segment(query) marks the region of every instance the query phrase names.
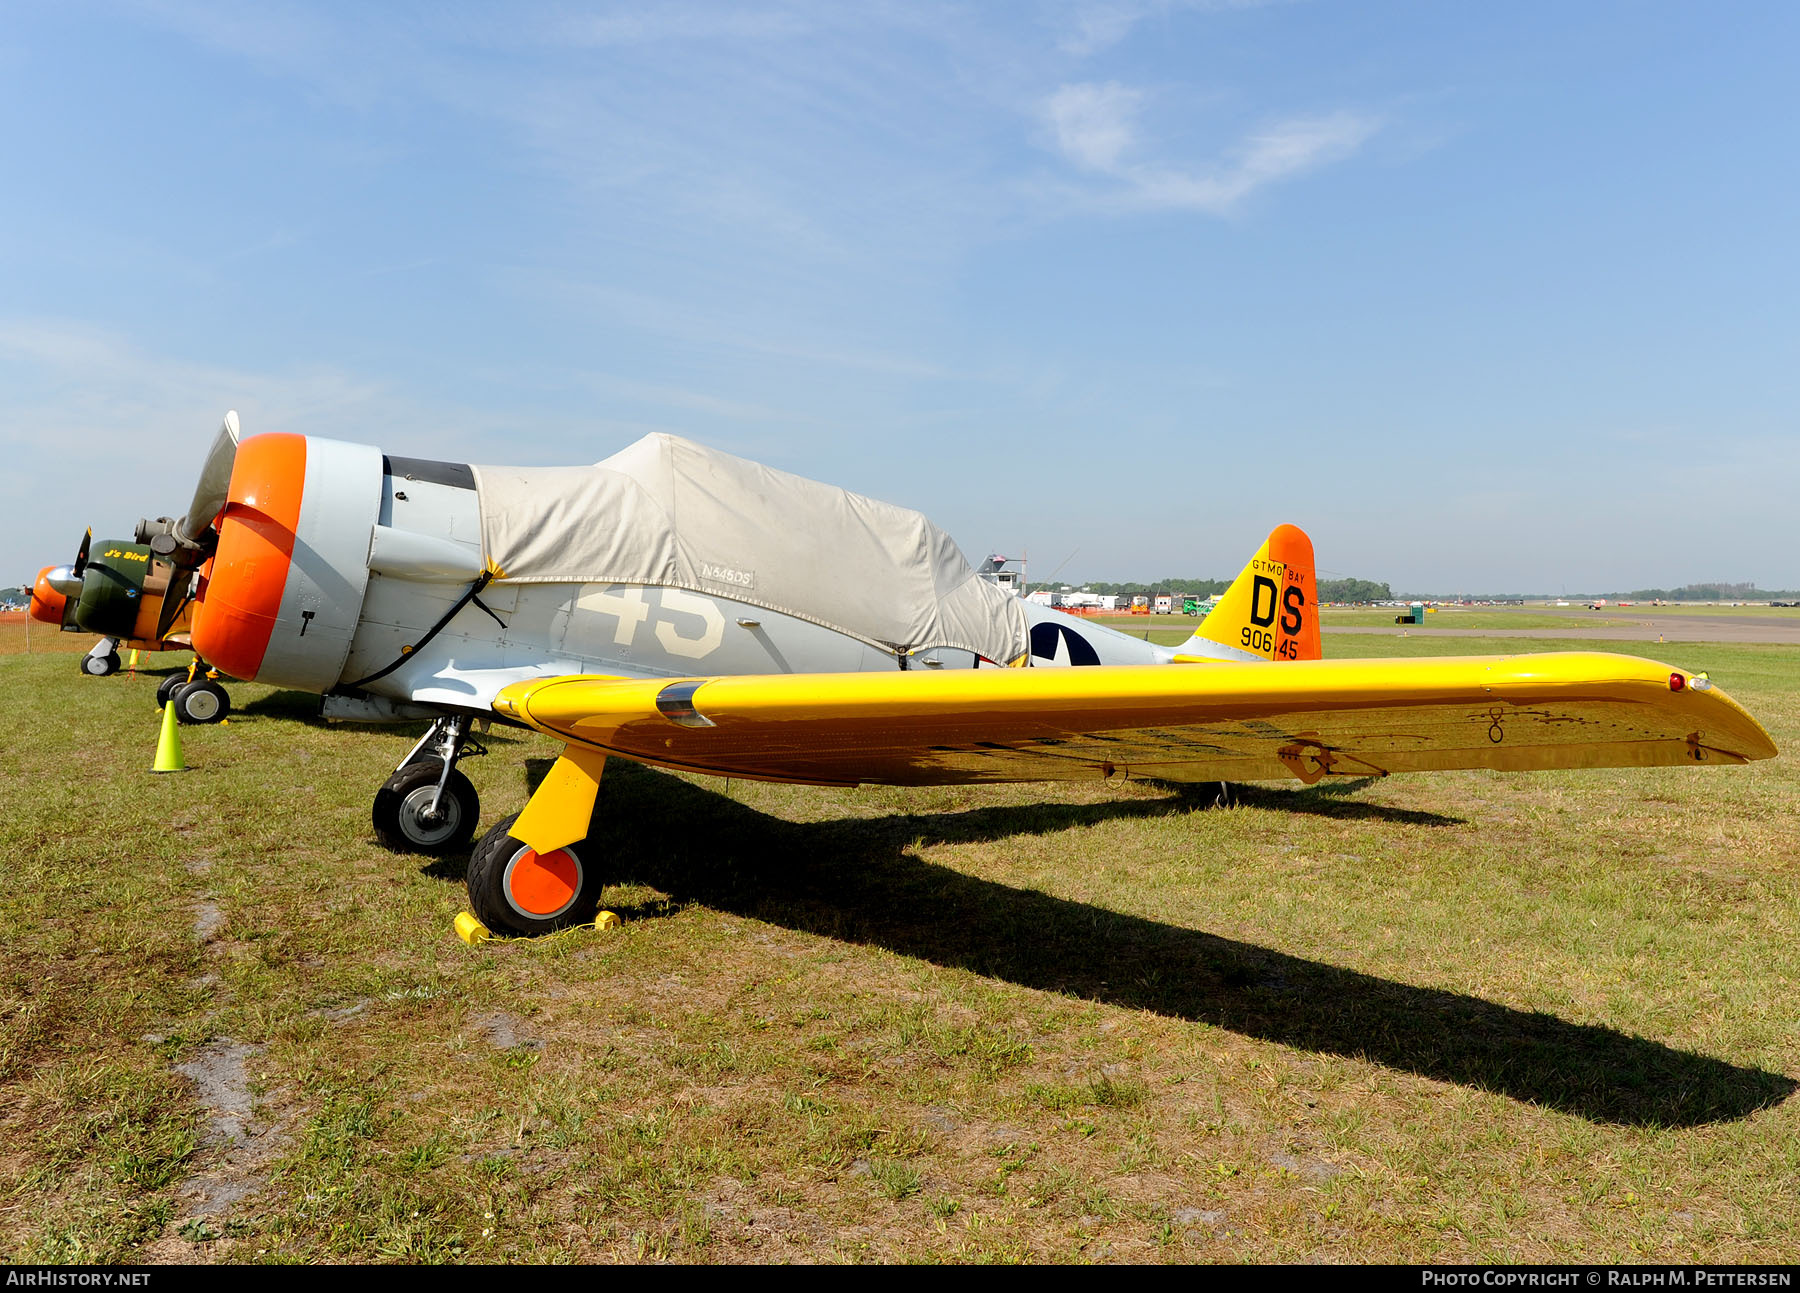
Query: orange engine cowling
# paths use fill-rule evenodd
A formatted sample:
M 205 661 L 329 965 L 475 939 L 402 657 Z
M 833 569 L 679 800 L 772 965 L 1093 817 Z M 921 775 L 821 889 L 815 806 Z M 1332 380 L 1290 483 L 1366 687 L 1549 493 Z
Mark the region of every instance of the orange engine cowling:
M 217 519 L 218 545 L 198 590 L 191 635 L 194 651 L 228 674 L 322 693 L 338 681 L 357 626 L 367 581 L 370 532 L 380 516 L 382 457 L 375 447 L 276 432 L 244 439 L 237 450 L 225 506 Z
M 28 612 L 33 620 L 62 627 L 68 624 L 69 599 L 48 584 L 48 576 L 55 567 L 47 566 L 40 571 L 32 587 Z

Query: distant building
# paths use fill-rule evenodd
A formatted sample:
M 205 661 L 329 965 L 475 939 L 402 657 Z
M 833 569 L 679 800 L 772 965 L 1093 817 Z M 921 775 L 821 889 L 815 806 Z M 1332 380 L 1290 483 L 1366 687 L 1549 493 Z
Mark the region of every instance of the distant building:
M 1114 595 L 1098 594 L 1086 589 L 1065 589 L 1052 595 L 1051 605 L 1075 611 L 1087 611 L 1114 610 L 1119 599 Z
M 998 554 L 991 554 L 976 573 L 981 577 L 1016 595 L 1022 595 L 1024 587 L 1024 569 L 1015 570 L 1006 568 L 1017 560 Z

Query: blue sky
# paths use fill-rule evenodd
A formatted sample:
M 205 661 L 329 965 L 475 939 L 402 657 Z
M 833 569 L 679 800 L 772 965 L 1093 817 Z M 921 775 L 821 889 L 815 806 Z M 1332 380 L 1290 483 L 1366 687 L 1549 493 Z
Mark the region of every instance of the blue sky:
M 1800 587 L 1800 119 L 1794 86 L 1800 10 L 1788 5 L 1086 2 L 1015 4 L 302 5 L 12 0 L 0 29 L 0 424 L 11 469 L 1 484 L 0 583 L 69 557 L 83 525 L 125 534 L 141 513 L 178 512 L 223 410 L 238 407 L 247 431 L 289 430 L 376 443 L 393 453 L 500 463 L 592 462 L 649 430 L 666 430 L 928 512 L 970 552 L 1029 550 L 1035 575 L 1123 579 L 1232 572 L 1276 522 L 1297 522 L 1314 535 L 1321 568 L 1419 590 L 1601 590 L 1724 578 Z

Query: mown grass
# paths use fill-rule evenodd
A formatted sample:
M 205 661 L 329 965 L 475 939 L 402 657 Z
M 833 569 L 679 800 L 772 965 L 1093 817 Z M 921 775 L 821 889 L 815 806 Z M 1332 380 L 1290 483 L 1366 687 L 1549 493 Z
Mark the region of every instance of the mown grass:
M 1572 628 L 1610 628 L 1633 623 L 1626 619 L 1610 618 L 1599 612 L 1562 613 L 1477 609 L 1446 608 L 1428 612 L 1422 624 L 1408 626 L 1415 630 L 1446 629 L 1495 629 L 1568 630 Z M 1396 616 L 1403 614 L 1399 609 L 1347 610 L 1325 608 L 1320 611 L 1321 626 L 1327 632 L 1334 628 L 1351 627 L 1396 627 Z
M 1742 603 L 1718 605 L 1694 604 L 1667 604 L 1655 606 L 1645 602 L 1636 602 L 1621 608 L 1615 603 L 1604 609 L 1608 611 L 1616 609 L 1649 616 L 1722 616 L 1731 617 L 1800 619 L 1800 607 L 1778 607 Z
M 152 778 L 156 674 L 84 680 L 61 657 L 0 657 L 17 721 L 0 732 L 9 876 L 0 911 L 0 1259 L 38 1260 L 1791 1260 L 1800 1201 L 1800 862 L 1792 759 L 1735 769 L 1443 776 L 1243 790 L 1234 806 L 1148 784 L 826 792 L 609 768 L 597 834 L 621 883 L 607 895 L 624 927 L 467 949 L 452 936 L 460 867 L 385 854 L 369 838 L 368 800 L 417 730 L 326 729 L 303 697 L 237 684 L 229 726 L 184 730 L 190 772 Z M 1712 673 L 1789 747 L 1800 737 L 1800 649 L 1686 644 L 1625 648 Z M 495 731 L 489 757 L 467 762 L 490 819 L 518 807 L 555 750 L 537 737 Z M 1517 651 L 1519 641 L 1327 637 L 1330 655 Z M 235 1063 L 243 1109 L 222 1111 L 216 1080 Z

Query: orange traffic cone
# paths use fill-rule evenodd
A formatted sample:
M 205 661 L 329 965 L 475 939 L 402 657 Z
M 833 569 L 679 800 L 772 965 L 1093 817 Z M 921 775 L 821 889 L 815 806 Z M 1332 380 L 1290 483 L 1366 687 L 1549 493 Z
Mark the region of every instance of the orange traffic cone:
M 173 700 L 164 705 L 161 731 L 156 751 L 152 772 L 157 773 L 177 772 L 186 770 L 179 734 L 177 718 Z

